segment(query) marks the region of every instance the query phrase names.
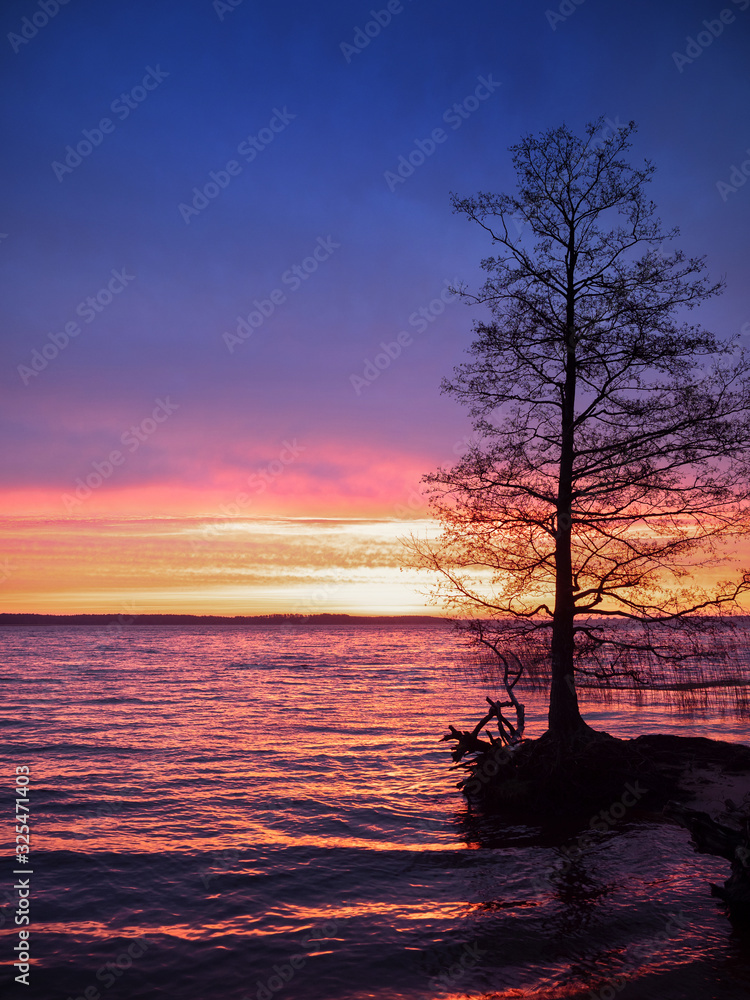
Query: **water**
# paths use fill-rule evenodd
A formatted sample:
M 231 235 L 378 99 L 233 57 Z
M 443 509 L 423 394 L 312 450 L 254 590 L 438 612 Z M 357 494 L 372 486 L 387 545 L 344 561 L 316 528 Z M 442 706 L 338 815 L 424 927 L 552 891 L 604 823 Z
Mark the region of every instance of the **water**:
M 625 817 L 593 837 L 578 859 L 565 865 L 565 841 L 533 828 L 479 822 L 468 814 L 442 735 L 450 724 L 469 729 L 484 712 L 487 690 L 457 667 L 464 648 L 449 630 L 422 627 L 130 628 L 118 631 L 79 627 L 0 628 L 6 710 L 0 724 L 4 788 L 11 787 L 17 764 L 31 767 L 31 989 L 12 983 L 14 928 L 12 798 L 3 795 L 4 886 L 0 887 L 2 971 L 8 994 L 43 998 L 220 1000 L 315 1000 L 460 997 L 609 998 L 746 998 L 750 993 L 749 933 L 733 927 L 708 888 L 730 874 L 726 861 L 694 853 L 687 833 L 656 814 L 636 823 Z M 636 710 L 598 702 L 583 710 L 589 723 L 621 737 L 659 731 L 746 741 L 747 725 L 723 711 L 687 719 L 653 702 Z M 544 698 L 526 694 L 529 736 L 544 730 Z

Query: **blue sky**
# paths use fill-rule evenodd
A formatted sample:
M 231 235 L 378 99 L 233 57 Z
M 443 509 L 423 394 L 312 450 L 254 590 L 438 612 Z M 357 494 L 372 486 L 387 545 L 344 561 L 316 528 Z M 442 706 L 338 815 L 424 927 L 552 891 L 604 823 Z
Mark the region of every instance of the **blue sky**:
M 749 0 L 702 2 L 475 2 L 326 3 L 184 0 L 114 4 L 82 0 L 7 0 L 0 15 L 5 127 L 0 252 L 3 301 L 2 488 L 12 512 L 64 517 L 61 496 L 168 395 L 177 405 L 173 416 L 145 439 L 94 499 L 111 516 L 134 508 L 162 517 L 188 510 L 211 515 L 295 438 L 306 449 L 258 512 L 299 516 L 391 516 L 425 472 L 450 461 L 470 427 L 466 416 L 438 387 L 470 345 L 476 310 L 450 302 L 422 330 L 408 319 L 437 301 L 448 280 L 478 284 L 480 260 L 491 252 L 483 234 L 451 210 L 449 192 L 509 191 L 515 182 L 507 147 L 524 135 L 567 123 L 575 132 L 600 115 L 639 125 L 631 160 L 652 159 L 658 169 L 650 190 L 666 226 L 680 224 L 685 251 L 706 256 L 711 274 L 727 278 L 728 291 L 696 317 L 728 336 L 750 321 L 747 281 L 750 184 L 717 190 L 750 155 Z M 401 332 L 412 338 L 370 384 L 355 382 Z M 29 376 L 32 360 L 70 322 L 80 329 Z M 259 302 L 268 313 L 240 344 L 225 341 Z M 387 179 L 418 148 L 429 152 L 402 184 Z M 217 190 L 196 215 L 179 210 L 212 182 Z M 131 276 L 119 291 L 107 294 L 113 272 Z M 88 323 L 85 301 L 92 296 L 100 305 Z M 429 147 L 434 129 L 443 129 L 446 139 Z M 83 142 L 80 162 L 65 151 Z M 249 136 L 259 136 L 249 163 Z

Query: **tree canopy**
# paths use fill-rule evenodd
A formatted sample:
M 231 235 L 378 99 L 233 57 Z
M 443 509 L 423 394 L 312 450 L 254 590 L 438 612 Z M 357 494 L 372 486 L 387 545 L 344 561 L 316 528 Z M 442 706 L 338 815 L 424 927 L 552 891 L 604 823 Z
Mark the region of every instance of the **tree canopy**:
M 425 475 L 431 510 L 444 529 L 436 542 L 412 540 L 415 563 L 439 572 L 437 595 L 456 616 L 473 618 L 480 638 L 486 637 L 488 618 L 518 647 L 524 641 L 546 647 L 551 664 L 550 731 L 563 735 L 581 727 L 574 677 L 581 650 L 659 649 L 652 627 L 696 627 L 708 612 L 738 611 L 737 599 L 750 588 L 750 573 L 709 581 L 695 571 L 720 557 L 722 541 L 750 531 L 750 366 L 736 340 L 720 338 L 688 320 L 687 312 L 723 291 L 723 283 L 705 277 L 705 262 L 667 246 L 680 234 L 676 227 L 665 232 L 645 191 L 655 169 L 649 161 L 635 168 L 623 158 L 636 127 L 633 122 L 603 139 L 601 118 L 576 136 L 564 125 L 511 146 L 517 177 L 517 193 L 453 197 L 453 207 L 485 230 L 496 252 L 482 261 L 487 280 L 476 295 L 460 287 L 464 301 L 488 307 L 489 318 L 475 322 L 470 358 L 442 386 L 470 410 L 477 439 L 454 467 Z

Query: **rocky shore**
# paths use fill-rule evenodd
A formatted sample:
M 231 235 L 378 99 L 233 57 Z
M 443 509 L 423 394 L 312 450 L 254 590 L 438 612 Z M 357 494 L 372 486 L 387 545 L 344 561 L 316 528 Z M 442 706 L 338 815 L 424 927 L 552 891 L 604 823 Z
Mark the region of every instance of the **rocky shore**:
M 446 738 L 458 740 L 452 756 L 466 773 L 459 785 L 473 809 L 507 818 L 510 822 L 579 822 L 596 831 L 601 816 L 613 822 L 623 817 L 657 812 L 689 830 L 696 850 L 726 858 L 731 863 L 731 874 L 723 886 L 713 886 L 711 890 L 727 904 L 731 918 L 750 921 L 750 746 L 707 739 L 654 734 L 624 741 L 587 727 L 564 744 L 545 735 L 510 747 L 478 740 L 476 734 L 453 732 Z

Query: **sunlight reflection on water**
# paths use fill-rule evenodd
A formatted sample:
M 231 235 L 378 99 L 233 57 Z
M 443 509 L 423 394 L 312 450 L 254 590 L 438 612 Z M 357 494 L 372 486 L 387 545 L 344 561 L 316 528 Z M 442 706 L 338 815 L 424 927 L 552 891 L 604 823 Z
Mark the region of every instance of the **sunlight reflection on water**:
M 21 762 L 31 766 L 35 870 L 34 979 L 39 996 L 79 997 L 92 985 L 106 997 L 233 998 L 478 997 L 584 997 L 622 975 L 638 997 L 712 996 L 713 983 L 724 980 L 722 999 L 748 995 L 750 968 L 741 943 L 707 888 L 728 875 L 726 862 L 693 853 L 687 833 L 658 816 L 600 833 L 573 866 L 562 866 L 561 847 L 532 828 L 484 824 L 468 814 L 442 735 L 450 724 L 469 729 L 484 712 L 486 686 L 466 675 L 462 646 L 450 631 L 437 628 L 133 628 L 107 640 L 85 628 L 6 628 L 0 631 L 11 699 L 2 730 L 5 773 Z M 670 706 L 612 707 L 584 697 L 584 713 L 589 723 L 623 737 L 658 731 L 742 740 L 748 735 L 741 721 L 712 709 L 703 717 L 685 718 Z M 150 943 L 108 987 L 106 968 L 138 937 Z M 545 729 L 545 695 L 525 694 L 531 736 Z M 6 947 L 12 911 L 4 905 Z

